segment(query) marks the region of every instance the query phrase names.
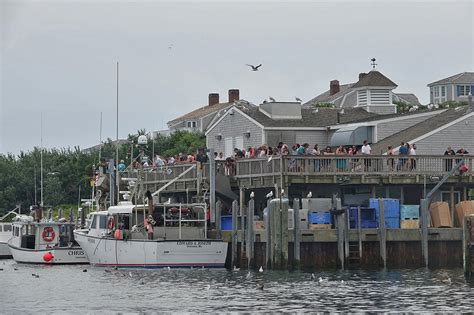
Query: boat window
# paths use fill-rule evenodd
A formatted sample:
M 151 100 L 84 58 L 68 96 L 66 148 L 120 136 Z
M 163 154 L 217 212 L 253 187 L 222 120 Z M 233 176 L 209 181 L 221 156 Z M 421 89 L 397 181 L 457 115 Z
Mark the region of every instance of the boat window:
M 107 217 L 104 215 L 100 215 L 99 228 L 100 229 L 106 229 L 106 225 Z
M 10 231 L 12 231 L 12 226 L 10 225 L 4 225 L 4 230 L 5 232 Z
M 94 215 L 93 218 L 92 222 L 90 226 L 90 229 L 96 229 L 97 215 Z
M 0 225 L 0 232 L 2 232 L 2 225 Z

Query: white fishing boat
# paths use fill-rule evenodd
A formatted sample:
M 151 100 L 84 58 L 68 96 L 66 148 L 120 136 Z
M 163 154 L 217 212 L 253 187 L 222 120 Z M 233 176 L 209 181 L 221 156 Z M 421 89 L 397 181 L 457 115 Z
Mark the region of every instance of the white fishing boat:
M 74 231 L 75 239 L 84 250 L 91 264 L 95 266 L 107 267 L 142 268 L 194 267 L 203 268 L 224 268 L 227 254 L 228 242 L 207 238 L 206 204 L 162 204 L 154 207 L 151 197 L 147 206 L 141 205 L 136 206 L 128 201 L 121 202 L 116 206 L 111 206 L 108 210 L 92 213 L 92 220 L 89 228 Z
M 48 264 L 87 264 L 88 260 L 84 252 L 75 241 L 73 235 L 74 223 L 63 218 L 57 221 L 51 221 L 45 220 L 37 222 L 31 216 L 19 215 L 12 224 L 12 236 L 8 242 L 8 246 L 15 261 L 23 263 Z
M 19 208 L 18 207 L 10 211 L 0 218 L 0 259 L 8 258 L 12 258 L 12 256 L 8 246 L 8 241 L 12 235 L 12 225 L 11 220 L 18 215 Z

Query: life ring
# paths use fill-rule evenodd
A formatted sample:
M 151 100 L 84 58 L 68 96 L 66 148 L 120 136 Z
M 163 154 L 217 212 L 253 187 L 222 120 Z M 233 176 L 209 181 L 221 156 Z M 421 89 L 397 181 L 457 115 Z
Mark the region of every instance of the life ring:
M 45 242 L 51 242 L 53 241 L 55 237 L 55 233 L 53 227 L 45 227 L 42 233 L 42 237 Z
M 109 230 L 113 230 L 115 222 L 114 223 L 114 218 L 111 216 L 108 218 L 107 227 Z

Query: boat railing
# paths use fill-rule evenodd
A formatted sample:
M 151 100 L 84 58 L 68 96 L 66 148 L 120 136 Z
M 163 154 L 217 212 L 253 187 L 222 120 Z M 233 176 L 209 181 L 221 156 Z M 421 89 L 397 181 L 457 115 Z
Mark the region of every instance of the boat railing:
M 178 238 L 181 239 L 182 237 L 182 223 L 204 223 L 204 238 L 207 239 L 207 206 L 205 203 L 191 204 L 162 204 L 158 206 L 163 208 L 163 226 L 166 231 L 167 223 L 169 224 L 178 223 Z M 186 208 L 186 212 L 183 218 L 183 213 Z M 199 216 L 202 211 L 203 217 Z M 168 220 L 167 218 L 168 213 L 170 218 Z M 197 212 L 197 217 L 194 216 Z

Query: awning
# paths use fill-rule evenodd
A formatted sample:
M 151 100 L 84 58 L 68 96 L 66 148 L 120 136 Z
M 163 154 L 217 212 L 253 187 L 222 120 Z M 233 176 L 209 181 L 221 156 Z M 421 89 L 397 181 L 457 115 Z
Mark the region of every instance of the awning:
M 330 146 L 334 147 L 341 145 L 362 145 L 364 140 L 368 140 L 369 143 L 372 143 L 372 126 L 349 126 L 347 127 L 343 127 L 337 130 L 331 137 Z
M 108 209 L 108 213 L 111 215 L 116 214 L 131 214 L 133 210 L 135 207 L 132 202 L 126 201 L 122 201 L 124 202 L 120 202 L 119 205 L 109 207 Z

